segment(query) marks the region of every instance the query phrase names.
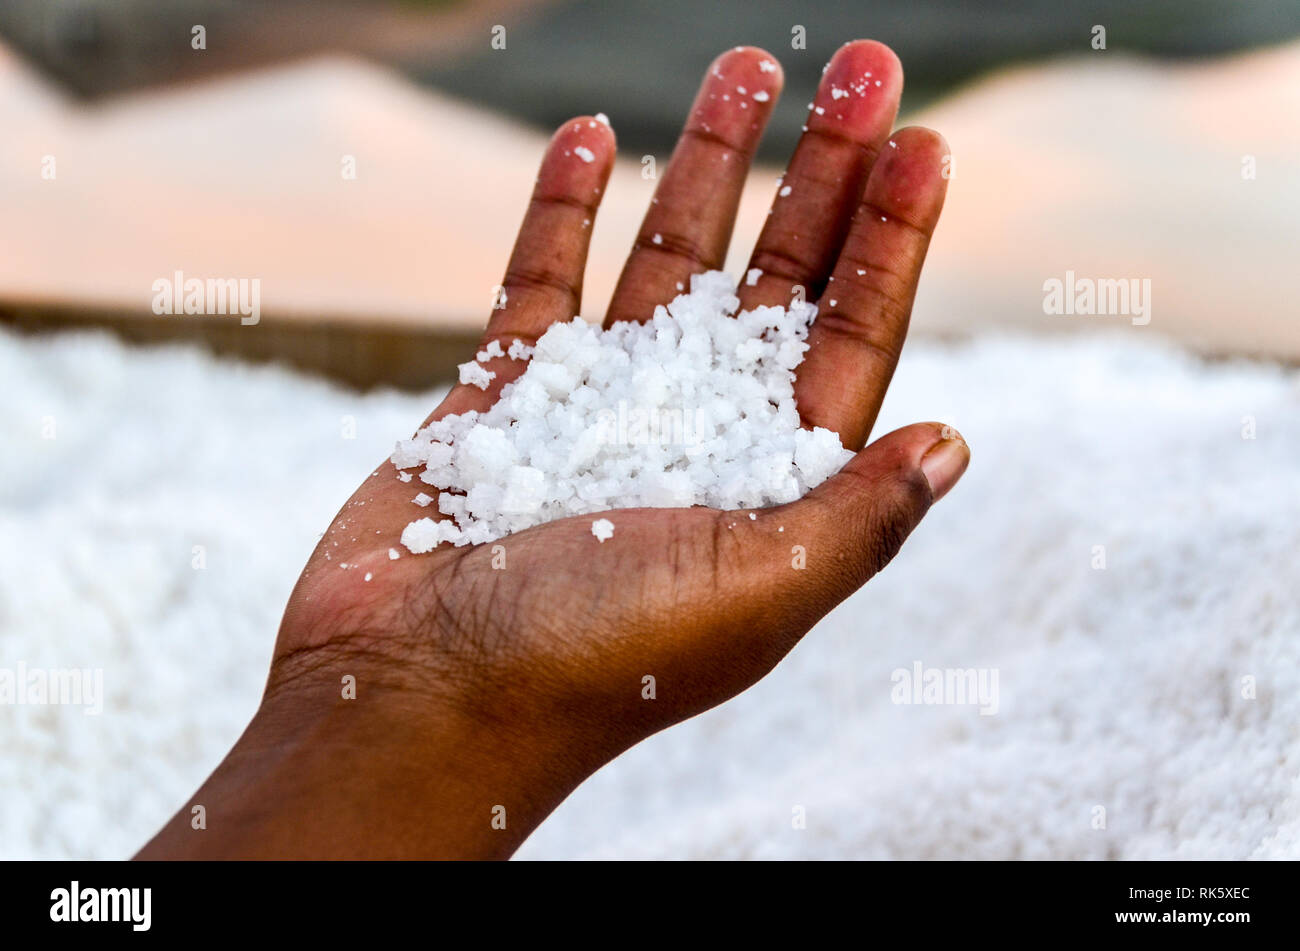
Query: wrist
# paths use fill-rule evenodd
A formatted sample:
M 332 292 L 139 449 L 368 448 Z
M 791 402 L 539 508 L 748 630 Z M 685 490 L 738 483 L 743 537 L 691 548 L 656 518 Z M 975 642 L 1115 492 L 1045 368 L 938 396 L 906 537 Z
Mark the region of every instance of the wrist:
M 538 737 L 523 735 L 470 715 L 444 695 L 360 673 L 347 674 L 331 662 L 273 681 L 261 706 L 233 749 L 190 801 L 141 852 L 139 858 L 507 858 L 582 778 L 563 775 L 564 756 Z

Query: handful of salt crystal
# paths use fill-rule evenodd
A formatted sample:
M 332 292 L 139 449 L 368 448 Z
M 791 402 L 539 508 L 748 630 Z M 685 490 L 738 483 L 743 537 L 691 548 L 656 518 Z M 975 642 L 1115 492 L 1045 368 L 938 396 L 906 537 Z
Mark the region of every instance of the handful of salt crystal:
M 506 385 L 490 410 L 443 417 L 397 445 L 391 460 L 398 469 L 419 469 L 419 480 L 439 490 L 436 507 L 445 519 L 420 518 L 407 525 L 400 540 L 413 553 L 427 552 L 445 541 L 458 546 L 488 542 L 545 522 L 619 508 L 707 506 L 725 510 L 768 506 L 795 500 L 839 470 L 853 455 L 829 429 L 801 429 L 794 397 L 794 369 L 802 362 L 816 306 L 802 301 L 739 312 L 734 282 L 722 271 L 693 276 L 690 291 L 657 308 L 647 323 L 618 323 L 604 330 L 577 317 L 551 326 L 531 350 L 518 340 L 505 352 L 495 343 L 462 368 L 462 381 L 486 387 L 493 376 L 481 364 L 493 358 L 529 359 L 523 375 Z

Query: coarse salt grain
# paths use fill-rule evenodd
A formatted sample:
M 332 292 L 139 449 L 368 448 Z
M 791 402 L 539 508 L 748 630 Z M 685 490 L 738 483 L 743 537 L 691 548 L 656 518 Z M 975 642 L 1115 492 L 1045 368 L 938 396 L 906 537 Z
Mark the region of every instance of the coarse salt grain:
M 593 521 L 591 528 L 591 532 L 601 543 L 613 537 L 614 531 L 614 523 L 607 519 L 601 518 Z
M 499 358 L 505 355 L 498 340 L 492 340 L 484 349 L 476 354 L 476 360 L 482 363 L 494 358 Z
M 577 146 L 574 150 L 575 154 L 585 163 L 591 163 L 594 159 L 594 153 L 588 148 L 584 146 Z
M 605 330 L 578 318 L 552 325 L 538 341 L 521 376 L 506 385 L 490 410 L 445 416 L 396 446 L 391 460 L 399 469 L 419 469 L 420 481 L 438 488 L 438 518 L 422 517 L 406 525 L 400 540 L 413 553 L 427 552 L 446 541 L 458 546 L 487 542 L 551 520 L 630 507 L 758 508 L 795 500 L 839 470 L 853 456 L 829 429 L 802 429 L 793 391 L 794 369 L 802 362 L 816 306 L 804 301 L 740 312 L 734 281 L 721 271 L 692 276 L 689 289 L 643 323 L 618 322 Z
M 458 365 L 459 383 L 473 385 L 481 389 L 486 390 L 491 380 L 496 376 L 495 372 L 489 371 L 476 361 L 472 361 Z

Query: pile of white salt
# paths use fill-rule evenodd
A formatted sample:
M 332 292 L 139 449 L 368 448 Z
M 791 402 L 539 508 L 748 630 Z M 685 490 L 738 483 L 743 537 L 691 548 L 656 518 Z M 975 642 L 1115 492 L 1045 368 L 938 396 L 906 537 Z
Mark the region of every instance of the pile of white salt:
M 399 470 L 419 469 L 419 480 L 436 489 L 436 508 L 445 518 L 424 517 L 407 524 L 400 540 L 412 553 L 428 552 L 442 542 L 464 545 L 488 542 L 548 521 L 621 508 L 706 506 L 726 510 L 767 506 L 795 500 L 841 468 L 852 456 L 833 431 L 801 428 L 794 396 L 794 369 L 802 362 L 816 306 L 803 301 L 740 312 L 734 282 L 722 271 L 693 276 L 690 289 L 642 323 L 623 322 L 604 330 L 577 317 L 552 326 L 531 349 L 516 340 L 506 355 L 496 343 L 461 368 L 461 380 L 486 388 L 493 376 L 482 364 L 506 357 L 529 360 L 523 375 L 506 385 L 490 410 L 446 416 L 398 444 L 391 460 Z M 421 491 L 412 502 L 429 507 L 435 497 Z

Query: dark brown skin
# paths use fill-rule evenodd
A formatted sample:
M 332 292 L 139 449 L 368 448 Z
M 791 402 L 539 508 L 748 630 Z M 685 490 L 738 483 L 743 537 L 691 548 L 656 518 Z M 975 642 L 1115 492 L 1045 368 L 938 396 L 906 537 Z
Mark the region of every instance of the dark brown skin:
M 588 516 L 552 522 L 503 539 L 504 568 L 489 545 L 388 558 L 407 522 L 426 513 L 410 503 L 420 485 L 402 482 L 386 460 L 344 506 L 306 566 L 284 613 L 263 703 L 244 735 L 209 780 L 141 852 L 139 858 L 506 858 L 585 777 L 645 737 L 732 698 L 767 674 L 817 621 L 887 564 L 931 505 L 954 485 L 970 459 L 962 437 L 937 423 L 915 423 L 864 447 L 900 353 L 923 259 L 944 199 L 947 146 L 936 132 L 914 127 L 890 135 L 903 80 L 895 54 L 877 42 L 859 41 L 842 47 L 830 64 L 796 152 L 750 262 L 764 275 L 740 291 L 743 306 L 789 303 L 795 284 L 820 306 L 795 389 L 804 424 L 836 430 L 856 456 L 845 469 L 798 502 L 750 513 L 694 508 L 614 511 L 614 538 L 598 543 Z M 608 308 L 608 321 L 645 319 L 695 273 L 722 266 L 747 168 L 782 84 L 775 58 L 756 48 L 736 48 L 711 65 Z M 482 340 L 535 340 L 550 324 L 577 313 L 591 227 L 616 151 L 611 129 L 586 117 L 566 123 L 551 140 L 503 282 L 509 303 L 493 313 Z M 523 364 L 500 358 L 489 391 L 458 385 L 430 417 L 488 407 Z M 835 98 L 831 90 L 863 84 L 867 94 Z M 191 825 L 197 805 L 204 807 L 206 829 Z M 590 164 L 571 154 L 578 145 L 592 150 Z M 347 677 L 355 677 L 356 699 L 344 698 Z

